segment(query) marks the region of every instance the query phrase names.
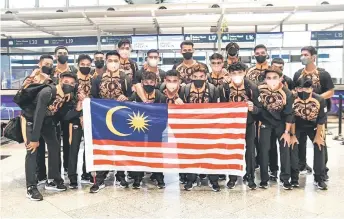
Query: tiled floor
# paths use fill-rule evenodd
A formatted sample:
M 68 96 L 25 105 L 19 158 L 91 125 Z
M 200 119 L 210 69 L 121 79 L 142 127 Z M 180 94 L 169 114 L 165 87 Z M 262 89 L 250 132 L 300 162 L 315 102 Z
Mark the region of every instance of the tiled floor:
M 147 180 L 142 190 L 123 189 L 113 186 L 113 175 L 107 183 L 108 186 L 97 194 L 89 194 L 89 186 L 84 186 L 76 191 L 69 190 L 62 193 L 49 192 L 40 187 L 45 200 L 41 202 L 29 201 L 25 196 L 25 182 L 24 163 L 25 151 L 22 145 L 7 145 L 0 148 L 1 155 L 11 155 L 0 161 L 1 169 L 1 212 L 1 218 L 138 218 L 262 218 L 344 218 L 344 146 L 335 141 L 331 140 L 332 136 L 328 136 L 330 179 L 328 191 L 319 191 L 313 185 L 313 175 L 302 175 L 300 181 L 301 188 L 290 191 L 286 191 L 273 182 L 270 189 L 266 190 L 258 189 L 254 191 L 250 191 L 240 182 L 233 191 L 223 187 L 220 193 L 212 192 L 208 186 L 196 187 L 193 191 L 189 192 L 182 190 L 176 174 L 166 174 L 166 180 L 167 186 L 165 190 L 159 190 Z M 313 155 L 310 143 L 307 153 L 310 166 Z M 222 186 L 226 183 L 222 181 Z

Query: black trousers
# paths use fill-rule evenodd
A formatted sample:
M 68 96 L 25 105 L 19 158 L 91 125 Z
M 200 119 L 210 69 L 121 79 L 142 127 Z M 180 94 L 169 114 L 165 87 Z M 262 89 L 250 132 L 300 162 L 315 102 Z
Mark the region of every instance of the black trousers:
M 58 160 L 60 152 L 60 148 L 58 143 L 54 121 L 51 117 L 47 117 L 43 122 L 41 131 L 41 135 L 44 139 L 47 144 L 48 150 L 48 157 L 49 155 L 48 164 L 48 179 L 53 179 L 58 182 L 63 182 L 59 169 L 59 164 Z M 37 186 L 36 170 L 37 166 L 37 149 L 33 154 L 32 151 L 27 150 L 25 161 L 25 165 L 26 183 L 27 187 L 33 186 Z M 26 145 L 30 143 L 31 136 L 33 128 L 33 123 L 29 121 L 25 118 L 21 116 L 21 124 L 23 137 Z
M 39 146 L 37 149 L 37 165 L 36 172 L 38 180 L 42 180 L 46 178 L 47 178 L 47 174 L 45 158 L 45 153 L 46 149 L 45 142 L 42 136 L 39 141 Z
M 269 153 L 269 167 L 270 171 L 278 171 L 279 169 L 278 162 L 278 158 L 277 141 L 277 137 L 273 132 L 271 135 L 271 147 Z
M 74 123 L 70 123 L 69 128 L 70 134 L 71 132 L 70 141 L 69 155 L 68 170 L 68 176 L 70 180 L 73 184 L 77 182 L 77 172 L 78 156 L 81 142 L 83 134 L 83 130 L 81 124 L 80 126 L 80 122 L 76 122 Z
M 66 169 L 68 168 L 69 160 L 70 143 L 69 142 L 69 123 L 68 121 L 61 121 L 61 129 L 63 137 L 63 165 L 64 169 Z
M 316 181 L 323 180 L 326 172 L 326 152 L 327 154 L 326 146 L 322 146 L 320 151 L 317 144 L 313 144 L 314 146 L 314 154 L 313 167 L 315 179 Z M 313 128 L 300 128 L 296 127 L 296 135 L 298 139 L 307 139 L 307 135 L 313 143 L 314 140 L 316 135 L 316 130 L 313 126 Z
M 278 139 L 280 147 L 280 152 L 281 170 L 280 177 L 281 181 L 289 181 L 291 174 L 290 148 L 288 145 L 284 146 L 284 140 L 279 140 L 284 132 L 285 128 L 285 123 L 281 121 L 281 124 L 277 127 L 273 127 L 270 125 L 262 123 L 260 127 L 260 137 L 259 144 L 260 156 L 259 158 L 260 162 L 260 166 L 261 182 L 268 182 L 269 180 L 268 168 L 269 164 L 269 154 L 272 144 L 271 139 L 271 135 L 274 134 Z

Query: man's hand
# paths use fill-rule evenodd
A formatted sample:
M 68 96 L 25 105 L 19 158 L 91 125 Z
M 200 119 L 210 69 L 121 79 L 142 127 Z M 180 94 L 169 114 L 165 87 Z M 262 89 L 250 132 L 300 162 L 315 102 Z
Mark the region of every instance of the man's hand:
M 284 140 L 284 148 L 287 144 L 288 147 L 290 147 L 290 134 L 286 133 L 284 133 L 281 138 L 280 140 Z
M 321 151 L 322 146 L 325 146 L 325 143 L 323 137 L 320 136 L 322 135 L 316 135 L 314 140 L 313 143 L 318 145 L 319 150 Z
M 185 83 L 181 83 L 180 86 L 183 87 L 187 85 Z
M 250 101 L 246 102 L 248 103 L 248 111 L 252 112 L 253 110 L 254 104 Z
M 78 100 L 82 102 L 86 97 L 87 96 L 83 93 L 81 91 L 78 95 Z
M 293 149 L 295 145 L 299 144 L 299 143 L 295 135 L 294 135 L 290 137 L 290 142 L 292 149 Z
M 78 119 L 80 119 L 80 123 L 83 129 L 83 116 L 82 116 Z
M 184 103 L 181 98 L 179 98 L 175 100 L 175 104 L 178 105 L 183 105 Z
M 27 150 L 32 150 L 31 153 L 32 155 L 34 153 L 39 146 L 39 142 L 31 142 L 26 146 Z
M 122 102 L 128 100 L 128 98 L 126 96 L 122 95 L 121 95 L 117 98 L 117 102 L 118 101 Z
M 78 101 L 77 104 L 76 110 L 79 111 L 81 111 L 83 107 L 82 102 L 83 101 Z

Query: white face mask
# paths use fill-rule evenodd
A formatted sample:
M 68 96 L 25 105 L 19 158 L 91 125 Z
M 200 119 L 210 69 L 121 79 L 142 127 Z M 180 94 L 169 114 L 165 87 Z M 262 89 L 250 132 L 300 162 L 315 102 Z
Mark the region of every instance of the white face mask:
M 121 49 L 120 51 L 119 49 L 119 53 L 121 57 L 121 58 L 126 59 L 129 57 L 130 51 L 125 49 Z
M 243 80 L 244 77 L 239 75 L 235 75 L 237 76 L 233 76 L 232 79 L 235 84 L 241 84 Z
M 173 92 L 177 90 L 179 86 L 177 83 L 166 83 L 166 87 L 169 91 L 173 93 Z
M 221 72 L 223 67 L 221 66 L 223 65 L 213 65 L 211 66 L 214 73 L 215 72 Z
M 148 57 L 147 62 L 150 67 L 157 67 L 159 62 L 159 60 L 157 59 L 149 59 Z
M 271 80 L 266 80 L 266 82 L 268 86 L 271 90 L 276 90 L 278 87 L 280 83 L 280 80 L 276 79 L 278 80 L 273 79 Z
M 111 72 L 114 72 L 118 70 L 119 68 L 119 62 L 110 62 L 112 63 L 107 63 L 107 65 L 106 65 L 108 70 Z

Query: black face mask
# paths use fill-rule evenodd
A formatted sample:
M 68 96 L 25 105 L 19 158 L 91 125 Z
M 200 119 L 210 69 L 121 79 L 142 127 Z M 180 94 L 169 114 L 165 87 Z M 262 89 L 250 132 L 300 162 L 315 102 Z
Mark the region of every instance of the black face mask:
M 51 67 L 46 66 L 42 66 L 41 70 L 43 74 L 44 73 L 48 75 L 51 75 L 53 68 Z
M 96 60 L 95 63 L 96 68 L 100 69 L 104 67 L 104 60 Z
M 64 93 L 65 94 L 69 94 L 73 92 L 74 92 L 75 88 L 75 87 L 68 84 L 62 84 L 62 89 Z
M 90 67 L 79 67 L 80 72 L 84 75 L 88 75 L 90 73 L 91 69 Z
M 183 56 L 185 60 L 190 60 L 192 58 L 193 54 L 194 53 L 188 52 L 184 53 L 182 53 Z
M 267 57 L 268 56 L 255 56 L 255 58 L 258 64 L 259 63 L 264 63 L 266 61 Z
M 58 57 L 58 62 L 62 64 L 65 64 L 68 60 L 68 55 L 61 55 L 59 56 Z
M 228 56 L 237 56 L 238 52 L 238 50 L 234 47 L 230 47 L 232 48 L 229 48 L 227 52 Z
M 144 90 L 149 94 L 153 92 L 155 90 L 155 86 L 151 85 L 143 85 Z
M 200 88 L 202 88 L 205 82 L 205 80 L 193 80 L 194 86 L 199 89 Z
M 303 91 L 302 92 L 298 92 L 298 97 L 303 100 L 307 100 L 310 96 L 310 93 Z

